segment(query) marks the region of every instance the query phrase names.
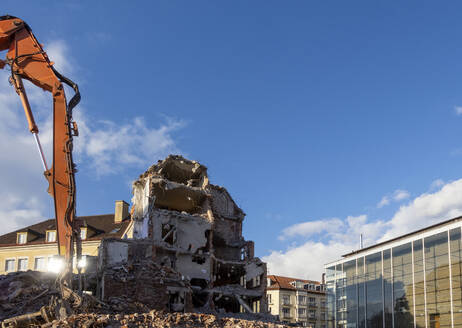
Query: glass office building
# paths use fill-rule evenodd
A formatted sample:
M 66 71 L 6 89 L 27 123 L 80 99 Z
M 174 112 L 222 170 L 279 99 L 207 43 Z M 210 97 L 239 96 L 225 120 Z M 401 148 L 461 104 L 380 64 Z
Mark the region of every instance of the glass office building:
M 327 316 L 328 328 L 430 328 L 462 327 L 462 247 L 461 238 L 462 216 L 391 240 L 344 255 L 342 259 L 325 265 L 327 292 Z

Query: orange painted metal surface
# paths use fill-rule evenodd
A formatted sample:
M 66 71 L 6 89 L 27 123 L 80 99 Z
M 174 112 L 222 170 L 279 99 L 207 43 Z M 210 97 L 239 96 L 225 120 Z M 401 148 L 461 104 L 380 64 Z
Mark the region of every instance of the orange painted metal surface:
M 0 21 L 0 51 L 7 50 L 6 61 L 0 61 L 0 68 L 8 64 L 11 69 L 11 81 L 21 99 L 29 125 L 29 130 L 33 133 L 38 133 L 38 129 L 35 123 L 25 90 L 21 80 L 25 79 L 37 86 L 51 93 L 53 100 L 53 155 L 51 168 L 43 173 L 50 184 L 48 191 L 54 199 L 58 241 L 59 254 L 65 257 L 67 264 L 67 270 L 71 269 L 72 260 L 74 253 L 74 243 L 80 239 L 80 228 L 76 221 L 75 202 L 76 192 L 74 172 L 75 168 L 72 156 L 73 131 L 75 131 L 75 124 L 72 120 L 72 109 L 80 100 L 78 88 L 73 82 L 59 74 L 53 67 L 47 55 L 27 24 L 18 18 L 10 16 L 1 16 Z M 72 85 L 76 93 L 68 107 L 62 82 Z M 79 246 L 76 251 L 79 253 Z

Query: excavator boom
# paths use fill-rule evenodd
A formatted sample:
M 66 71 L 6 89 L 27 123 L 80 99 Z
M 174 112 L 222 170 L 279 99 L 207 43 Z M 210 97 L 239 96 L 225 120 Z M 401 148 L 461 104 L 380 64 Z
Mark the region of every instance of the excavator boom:
M 77 242 L 77 256 L 80 257 L 80 228 L 76 219 L 75 202 L 76 192 L 74 172 L 76 171 L 72 156 L 73 142 L 73 137 L 78 134 L 76 125 L 72 118 L 72 110 L 80 100 L 80 94 L 77 85 L 55 70 L 52 63 L 27 24 L 20 19 L 12 16 L 0 16 L 0 51 L 7 50 L 6 61 L 0 60 L 0 69 L 8 65 L 11 71 L 10 81 L 19 95 L 24 108 L 30 131 L 34 136 L 38 146 L 45 172 L 45 176 L 49 183 L 48 191 L 54 200 L 58 248 L 58 253 L 66 259 L 66 272 L 72 272 L 72 261 L 74 254 L 74 242 Z M 53 154 L 51 168 L 48 168 L 38 137 L 39 130 L 35 122 L 23 83 L 23 79 L 27 80 L 46 91 L 51 93 L 53 100 Z M 75 94 L 67 105 L 63 84 L 65 83 L 74 89 Z

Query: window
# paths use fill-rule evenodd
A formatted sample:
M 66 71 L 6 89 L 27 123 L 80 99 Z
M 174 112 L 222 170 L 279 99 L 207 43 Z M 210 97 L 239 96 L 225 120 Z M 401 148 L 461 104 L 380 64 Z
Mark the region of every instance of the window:
M 305 296 L 299 295 L 298 298 L 298 304 L 306 304 L 306 301 L 307 297 Z
M 447 323 L 451 324 L 451 299 L 447 296 L 450 295 L 449 272 L 448 232 L 442 232 L 431 236 L 424 238 L 424 254 L 426 294 L 426 308 L 428 323 L 428 327 L 445 327 Z M 455 286 L 457 282 L 452 281 Z M 459 312 L 458 308 L 455 312 Z M 412 278 L 411 285 L 412 287 Z
M 316 290 L 316 288 L 314 284 L 306 284 L 302 287 L 305 289 L 310 290 Z
M 376 322 L 383 322 L 383 297 L 382 292 L 383 288 L 382 265 L 382 253 L 380 252 L 379 252 L 365 256 L 365 285 L 366 307 L 366 325 L 370 327 L 377 325 Z M 401 317 L 400 324 L 395 324 L 395 327 L 410 327 L 406 325 L 407 319 Z M 409 271 L 411 282 L 412 280 L 412 266 L 405 268 Z M 409 293 L 407 288 L 404 294 L 409 294 L 412 299 L 412 284 L 410 287 L 411 292 Z M 393 278 L 399 279 L 398 271 L 395 271 L 396 275 Z M 401 259 L 396 258 L 396 264 Z M 413 328 L 414 323 L 410 323 Z M 397 294 L 398 290 L 396 290 Z
M 15 271 L 15 259 L 7 259 L 5 262 L 5 271 L 7 272 L 11 272 Z
M 298 308 L 298 315 L 301 316 L 305 316 L 306 314 L 306 309 L 304 308 Z
M 272 302 L 271 298 L 271 294 L 267 294 L 267 302 L 270 304 Z
M 80 236 L 81 240 L 85 240 L 87 237 L 87 228 L 81 228 Z
M 283 317 L 290 317 L 290 308 L 284 308 L 282 309 Z
M 259 313 L 260 311 L 260 301 L 259 300 L 251 302 L 251 307 L 253 312 L 255 313 Z
M 314 319 L 312 318 L 316 318 L 315 317 L 316 312 L 314 310 L 310 310 L 309 313 L 309 318 Z
M 316 300 L 317 299 L 313 297 L 309 297 L 309 306 L 314 307 L 318 306 L 317 305 Z
M 290 296 L 288 295 L 283 295 L 283 300 L 282 300 L 284 305 L 289 305 L 290 303 Z
M 18 271 L 27 271 L 28 267 L 28 258 L 20 258 L 22 259 L 18 259 Z
M 36 257 L 35 259 L 34 268 L 35 270 L 40 271 L 45 271 L 46 268 L 45 263 L 45 257 Z
M 47 231 L 46 234 L 46 241 L 49 242 L 55 242 L 56 240 L 56 231 L 54 230 L 52 231 Z
M 461 230 L 459 226 L 458 228 L 450 230 L 450 248 L 452 283 L 453 305 L 453 309 L 459 309 L 458 312 L 453 313 L 454 318 L 453 322 L 455 327 L 462 327 L 462 312 L 459 311 L 462 307 L 462 290 L 460 286 L 462 286 L 462 245 Z M 419 270 L 422 271 L 421 265 Z M 415 245 L 414 247 L 414 255 L 415 253 Z M 417 282 L 416 284 L 416 291 L 417 289 Z M 416 270 L 414 270 L 414 271 L 416 275 Z M 417 299 L 417 294 L 416 296 L 416 301 Z M 417 300 L 416 302 L 416 307 L 417 305 Z M 416 262 L 413 263 L 416 265 Z M 422 276 L 422 273 L 419 275 Z
M 27 240 L 27 233 L 25 232 L 21 233 L 18 233 L 17 236 L 17 243 L 20 244 L 25 244 Z

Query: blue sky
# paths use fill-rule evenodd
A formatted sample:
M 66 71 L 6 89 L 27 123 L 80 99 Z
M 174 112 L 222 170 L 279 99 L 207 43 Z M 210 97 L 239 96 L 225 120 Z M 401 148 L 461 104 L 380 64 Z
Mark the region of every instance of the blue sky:
M 462 176 L 459 163 L 462 157 L 461 125 L 462 87 L 461 3 L 457 2 L 408 1 L 392 3 L 384 1 L 142 1 L 124 2 L 110 1 L 22 2 L 2 0 L 2 11 L 27 21 L 58 66 L 80 85 L 83 100 L 78 110 L 83 134 L 77 146 L 78 174 L 78 215 L 112 213 L 115 199 L 131 199 L 130 183 L 151 164 L 172 151 L 208 165 L 212 183 L 225 186 L 247 215 L 244 225 L 244 237 L 256 241 L 256 253 L 270 262 L 270 273 L 301 275 L 317 280 L 324 263 L 340 256 L 344 250 L 356 247 L 359 232 L 364 232 L 368 243 L 462 213 L 462 199 L 454 198 L 462 188 L 458 182 Z M 0 214 L 10 218 L 1 232 L 53 215 L 38 157 L 30 144 L 18 99 L 6 83 L 7 73 L 1 73 L 4 114 L 0 114 L 0 135 L 4 141 L 3 154 Z M 39 118 L 46 126 L 49 118 L 47 95 L 30 90 Z M 315 263 L 316 269 L 293 268 L 295 253 Z

